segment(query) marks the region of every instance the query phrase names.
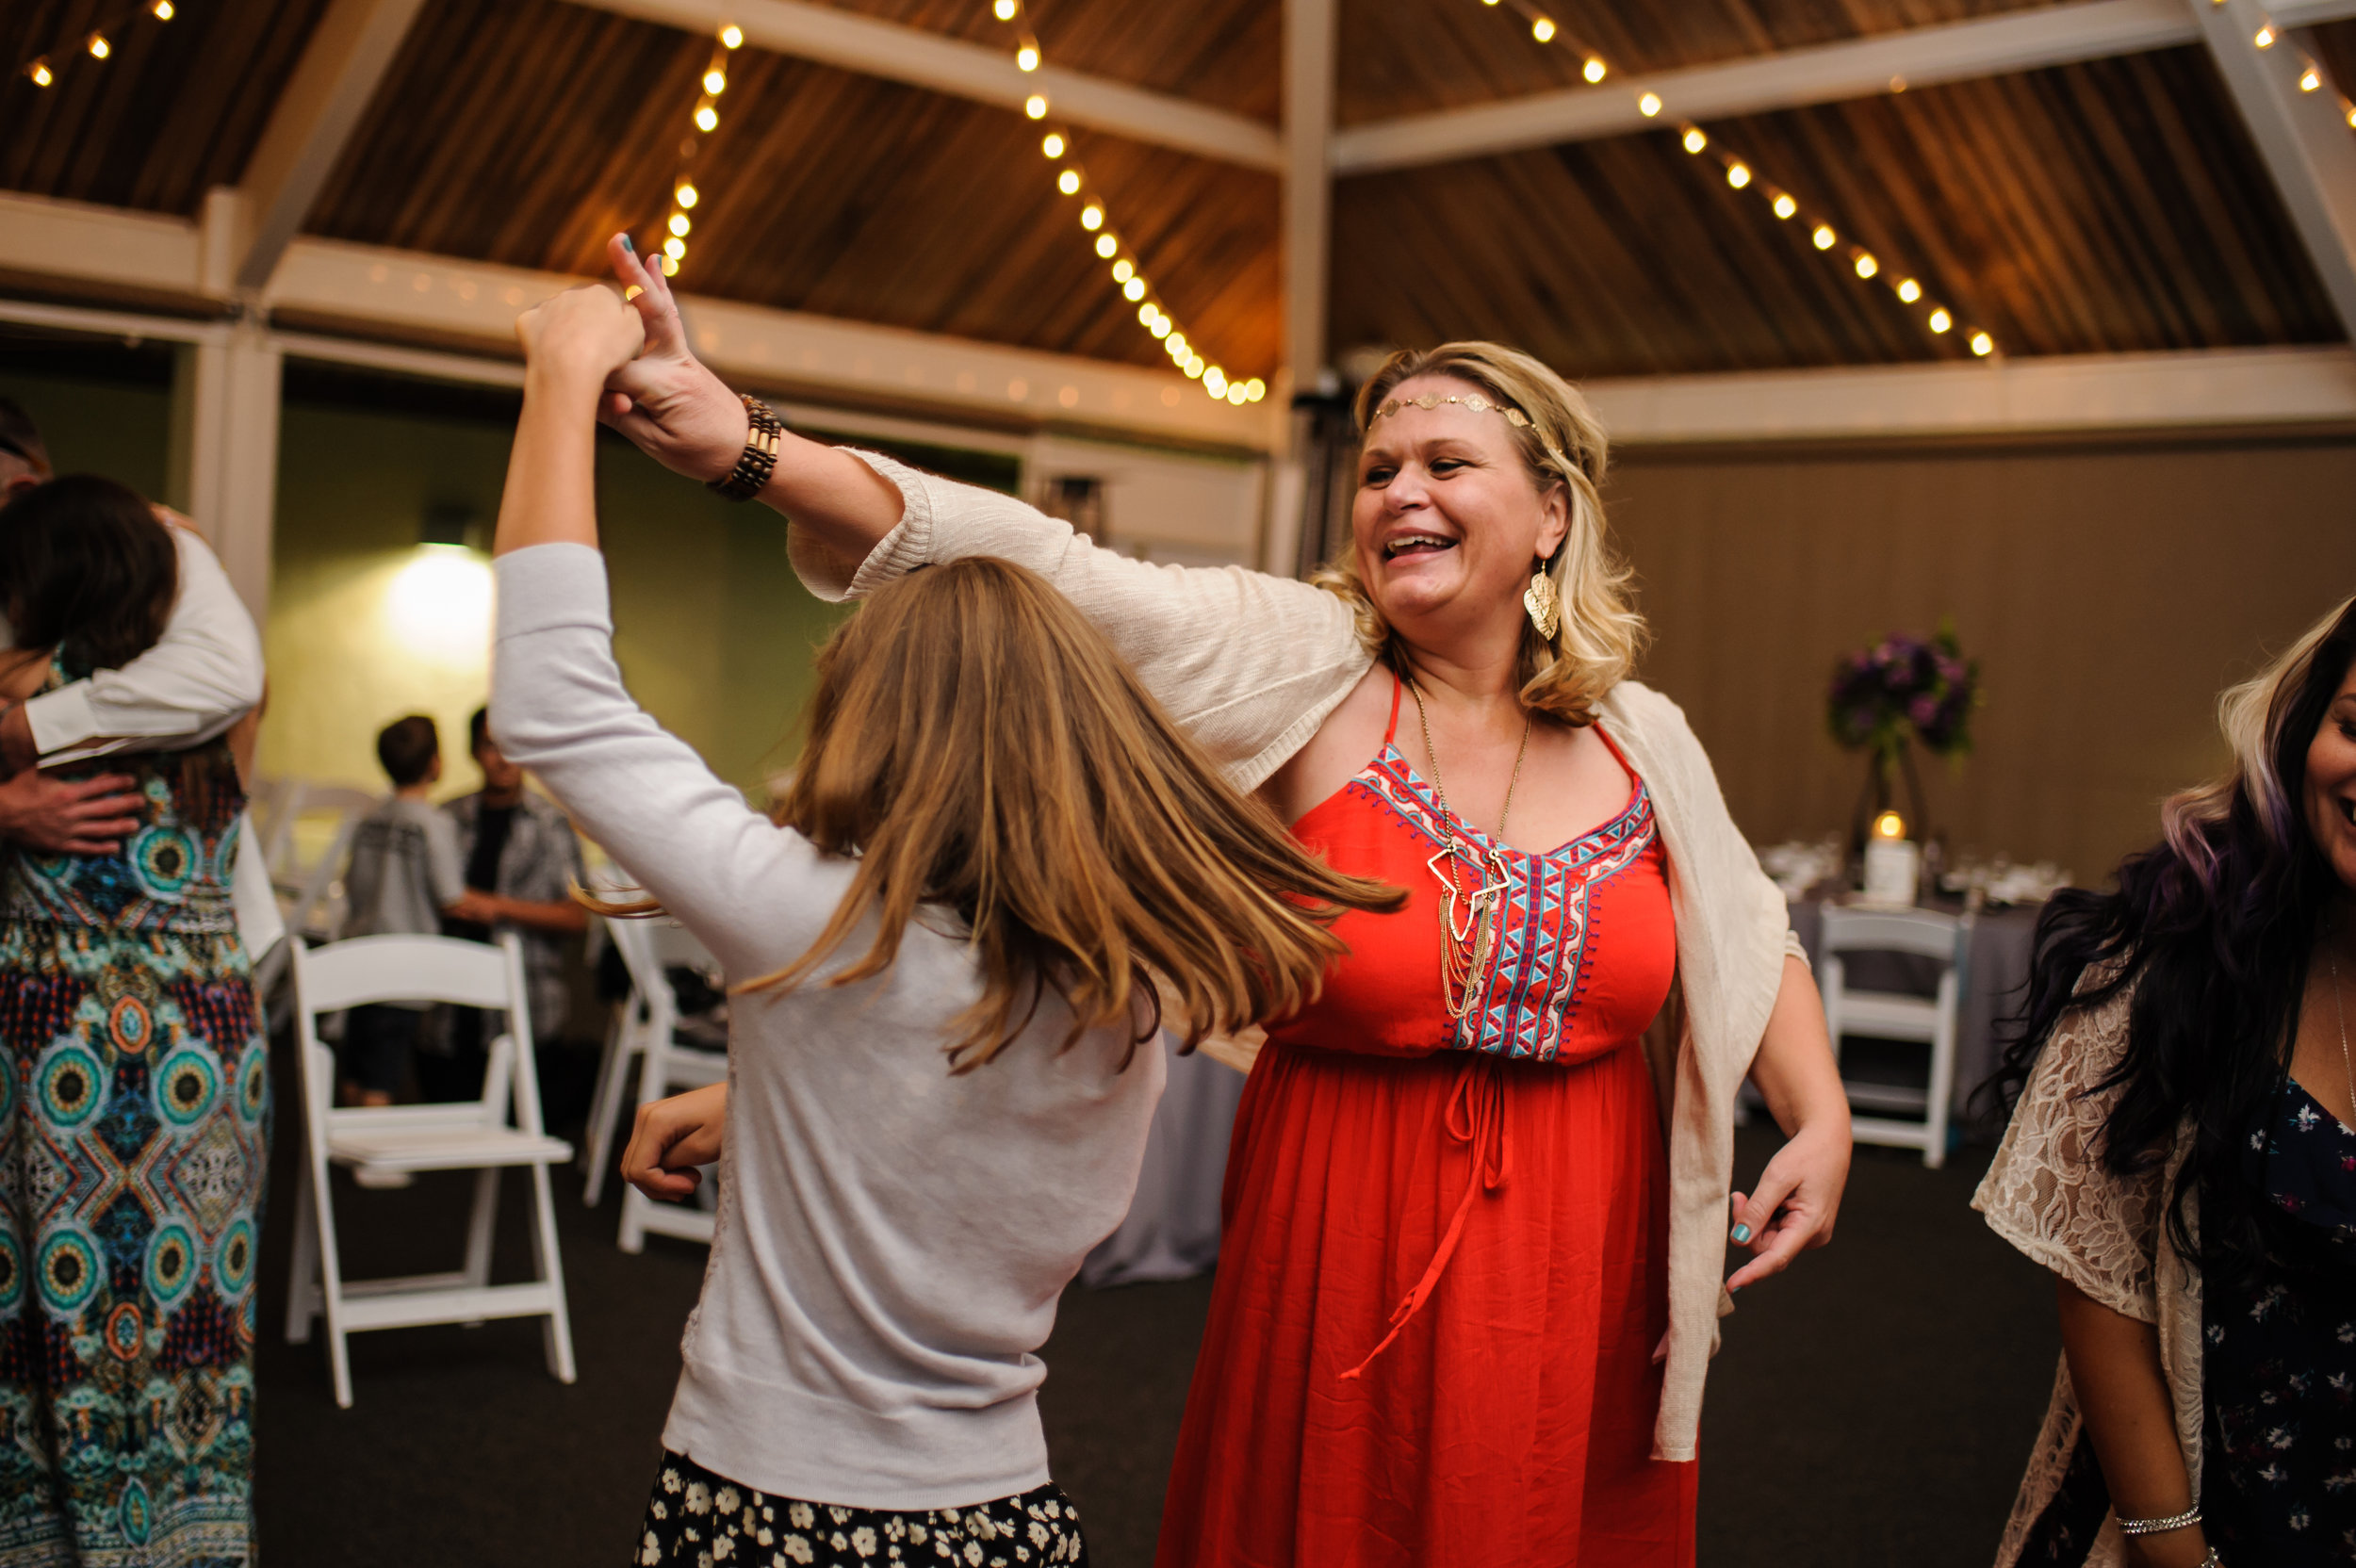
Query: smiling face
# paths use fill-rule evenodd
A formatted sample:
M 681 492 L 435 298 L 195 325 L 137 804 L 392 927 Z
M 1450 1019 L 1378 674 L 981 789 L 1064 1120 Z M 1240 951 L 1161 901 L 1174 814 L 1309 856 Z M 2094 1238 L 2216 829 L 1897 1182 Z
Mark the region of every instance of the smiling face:
M 2307 824 L 2319 849 L 2344 889 L 2356 893 L 2356 662 L 2342 673 L 2342 678 L 2307 751 L 2302 804 Z
M 1517 639 L 1522 594 L 1537 560 L 1552 555 L 1565 535 L 1568 498 L 1561 483 L 1540 490 L 1524 460 L 1514 429 L 1498 411 L 1444 402 L 1427 410 L 1404 401 L 1427 394 L 1447 397 L 1487 396 L 1479 385 L 1453 376 L 1411 377 L 1391 390 L 1403 404 L 1397 413 L 1373 420 L 1364 446 L 1351 522 L 1358 580 L 1386 621 L 1412 645 L 1442 652 L 1464 636 L 1509 634 Z

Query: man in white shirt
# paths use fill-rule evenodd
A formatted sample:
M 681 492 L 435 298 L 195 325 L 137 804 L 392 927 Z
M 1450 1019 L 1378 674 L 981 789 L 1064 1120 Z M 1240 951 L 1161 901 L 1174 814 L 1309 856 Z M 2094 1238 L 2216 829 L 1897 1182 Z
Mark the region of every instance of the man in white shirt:
M 172 613 L 156 645 L 128 663 L 8 708 L 0 716 L 0 836 L 51 853 L 112 853 L 137 825 L 140 796 L 125 792 L 129 779 L 115 774 L 67 783 L 46 770 L 123 749 L 175 749 L 197 744 L 229 731 L 263 700 L 265 674 L 259 635 L 213 553 L 184 520 L 159 507 L 176 545 L 180 583 Z M 0 504 L 52 476 L 48 455 L 35 425 L 13 401 L 0 398 Z M 238 914 L 248 950 L 258 955 L 275 937 L 276 908 L 251 831 L 242 834 L 237 875 Z

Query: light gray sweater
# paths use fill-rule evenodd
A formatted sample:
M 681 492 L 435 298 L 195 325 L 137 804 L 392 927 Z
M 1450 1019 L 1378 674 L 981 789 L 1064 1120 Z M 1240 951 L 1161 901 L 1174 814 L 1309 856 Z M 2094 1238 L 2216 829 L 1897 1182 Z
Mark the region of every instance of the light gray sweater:
M 682 1342 L 684 1367 L 663 1440 L 710 1469 L 775 1495 L 905 1511 L 962 1506 L 1032 1489 L 1050 1478 L 1035 1395 L 1046 1370 L 1034 1352 L 1049 1334 L 1060 1292 L 1128 1208 L 1166 1070 L 1158 1047 L 1130 1051 L 1121 1030 L 1094 1030 L 1059 1053 L 1072 1019 L 1054 999 L 995 1060 L 960 1077 L 947 1072 L 945 1025 L 978 996 L 981 980 L 951 916 L 937 909 L 908 927 L 896 963 L 881 976 L 845 988 L 746 994 L 731 1007 L 728 1110 L 718 1223 L 708 1277 Z M 853 864 L 767 821 L 630 700 L 613 659 L 604 562 L 595 549 L 553 544 L 500 558 L 491 721 L 508 757 L 534 772 L 575 821 L 713 953 L 733 982 L 775 972 L 806 951 L 846 890 Z M 821 975 L 865 953 L 873 926 L 855 932 Z

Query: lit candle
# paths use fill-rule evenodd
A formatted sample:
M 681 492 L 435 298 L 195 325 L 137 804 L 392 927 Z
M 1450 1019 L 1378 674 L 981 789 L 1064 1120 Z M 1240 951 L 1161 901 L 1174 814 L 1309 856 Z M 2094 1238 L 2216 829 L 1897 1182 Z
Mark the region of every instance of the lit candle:
M 1909 906 L 1915 903 L 1921 865 L 1921 847 L 1906 839 L 1906 824 L 1893 809 L 1875 817 L 1864 855 L 1864 885 L 1861 903 Z

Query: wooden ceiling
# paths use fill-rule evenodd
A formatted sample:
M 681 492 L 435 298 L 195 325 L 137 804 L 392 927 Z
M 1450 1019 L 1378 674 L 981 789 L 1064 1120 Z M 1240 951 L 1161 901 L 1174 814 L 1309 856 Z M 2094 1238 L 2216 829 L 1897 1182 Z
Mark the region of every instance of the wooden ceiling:
M 2205 55 L 2181 49 L 1709 124 L 1710 134 L 2020 355 L 2334 341 L 2341 335 L 2268 179 Z M 1882 287 L 1863 284 L 1661 131 L 1338 182 L 1331 330 L 1335 350 L 1476 335 L 1518 341 L 1577 376 L 1921 361 L 1965 354 L 1959 332 L 1936 339 Z M 1165 363 L 1093 253 L 1020 115 L 748 48 L 735 58 L 720 127 L 700 155 L 686 288 L 750 302 L 1139 364 Z M 554 270 L 591 271 L 614 227 L 652 239 L 665 206 L 708 40 L 555 0 L 430 0 L 305 227 L 332 237 Z M 178 20 L 124 28 L 107 63 L 77 62 L 45 91 L 16 76 L 0 84 L 0 188 L 193 216 L 207 188 L 237 179 L 326 0 L 181 0 Z M 1194 337 L 1239 375 L 1271 376 L 1282 355 L 1278 182 L 1264 174 L 1083 130 L 1074 148 L 1157 289 Z M 1342 0 L 1338 117 L 1352 122 L 1577 85 L 1579 49 L 1537 43 L 1512 8 L 1466 0 Z M 1029 10 L 1050 61 L 1275 122 L 1280 110 L 1281 8 L 1273 0 L 1033 0 Z M 1553 0 L 1548 13 L 1623 73 L 1679 67 L 2022 8 L 2011 0 Z M 126 0 L 0 0 L 0 48 L 18 59 L 78 38 Z M 1014 41 L 983 0 L 833 0 L 843 8 L 999 48 Z M 2312 35 L 2335 81 L 2356 87 L 2356 23 Z

